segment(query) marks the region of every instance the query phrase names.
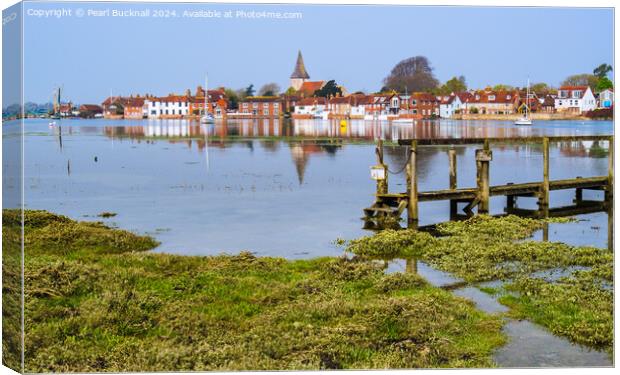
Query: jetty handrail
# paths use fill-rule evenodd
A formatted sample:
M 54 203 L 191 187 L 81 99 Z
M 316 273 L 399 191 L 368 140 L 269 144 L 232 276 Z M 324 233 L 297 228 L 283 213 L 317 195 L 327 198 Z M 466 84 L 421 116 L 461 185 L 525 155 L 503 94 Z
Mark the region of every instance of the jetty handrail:
M 575 135 L 573 136 L 546 136 L 524 137 L 510 137 L 506 138 L 496 137 L 459 138 L 450 138 L 404 139 L 399 139 L 397 144 L 405 146 L 411 145 L 411 141 L 417 141 L 417 145 L 457 145 L 482 144 L 486 141 L 492 143 L 542 143 L 546 138 L 551 142 L 585 141 L 604 141 L 613 140 L 614 135 Z

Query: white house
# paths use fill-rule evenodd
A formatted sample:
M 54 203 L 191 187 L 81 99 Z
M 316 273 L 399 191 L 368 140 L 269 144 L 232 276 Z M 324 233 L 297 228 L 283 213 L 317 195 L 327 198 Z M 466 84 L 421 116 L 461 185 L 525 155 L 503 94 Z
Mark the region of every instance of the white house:
M 189 97 L 185 96 L 170 95 L 165 97 L 150 97 L 145 100 L 145 102 L 147 109 L 148 118 L 180 118 L 189 114 L 190 102 Z
M 452 118 L 454 114 L 461 110 L 463 103 L 458 95 L 452 93 L 451 95 L 441 96 L 437 97 L 440 102 L 440 118 Z
M 304 98 L 300 100 L 295 104 L 294 111 L 294 115 L 301 118 L 304 117 L 321 117 L 326 112 L 327 108 L 327 102 L 326 98 L 320 97 L 314 97 L 310 98 Z
M 597 107 L 596 99 L 592 91 L 589 86 L 563 86 L 559 88 L 557 97 L 555 100 L 555 107 L 558 112 L 567 111 L 579 113 L 592 110 Z
M 614 93 L 613 89 L 607 89 L 599 93 L 599 108 L 611 108 L 614 104 Z

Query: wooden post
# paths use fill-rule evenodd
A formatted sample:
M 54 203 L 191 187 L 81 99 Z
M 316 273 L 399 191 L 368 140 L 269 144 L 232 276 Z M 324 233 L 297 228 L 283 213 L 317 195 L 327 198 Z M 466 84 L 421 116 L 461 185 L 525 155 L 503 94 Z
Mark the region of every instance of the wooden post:
M 449 187 L 452 191 L 457 188 L 457 170 L 456 157 L 456 153 L 455 148 L 451 147 L 448 152 L 449 160 Z M 450 200 L 450 219 L 452 220 L 456 218 L 457 212 L 457 200 Z
M 410 176 L 409 197 L 408 195 L 409 200 L 407 209 L 408 211 L 408 228 L 416 229 L 418 224 L 418 200 L 417 177 L 416 163 L 417 155 L 417 141 L 413 140 L 411 144 L 409 160 L 409 172 Z
M 406 259 L 406 273 L 408 273 L 417 274 L 418 270 L 417 263 L 417 259 L 413 258 L 408 258 L 410 259 Z
M 478 199 L 479 197 L 478 210 L 478 214 L 485 214 L 489 212 L 490 183 L 489 178 L 490 166 L 490 162 L 492 159 L 492 154 L 490 148 L 488 139 L 484 139 L 484 146 L 482 150 L 476 150 L 476 157 L 478 173 Z
M 544 242 L 548 242 L 549 240 L 549 224 L 546 220 L 543 224 L 542 232 L 543 236 L 543 240 Z
M 606 201 L 611 202 L 613 195 L 613 181 L 614 175 L 613 171 L 614 161 L 614 136 L 610 136 L 608 142 L 609 142 L 608 155 L 608 184 L 605 196 Z
M 543 139 L 543 182 L 542 182 L 539 200 L 539 207 L 540 213 L 542 217 L 547 217 L 549 213 L 549 138 L 545 137 Z
M 384 163 L 383 141 L 380 138 L 377 143 L 376 152 L 378 164 L 384 168 L 384 173 L 385 179 L 381 180 L 377 180 L 376 185 L 377 183 L 376 190 L 377 194 L 388 194 L 388 174 L 387 167 Z

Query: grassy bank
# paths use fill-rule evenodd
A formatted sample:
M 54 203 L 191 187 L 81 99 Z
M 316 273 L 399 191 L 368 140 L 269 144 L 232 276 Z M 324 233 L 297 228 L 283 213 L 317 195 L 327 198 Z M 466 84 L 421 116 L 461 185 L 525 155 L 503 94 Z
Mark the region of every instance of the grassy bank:
M 498 294 L 501 302 L 511 307 L 511 314 L 518 318 L 527 318 L 546 327 L 556 334 L 564 336 L 575 342 L 611 351 L 613 347 L 613 254 L 607 250 L 590 247 L 575 247 L 560 243 L 544 242 L 525 240 L 538 230 L 549 224 L 549 220 L 538 220 L 509 216 L 501 218 L 492 218 L 488 216 L 478 216 L 466 221 L 445 223 L 438 226 L 439 238 L 423 232 L 385 230 L 375 235 L 348 242 L 348 250 L 357 254 L 370 257 L 416 257 L 424 260 L 436 268 L 450 272 L 472 283 L 494 280 L 506 281 L 505 287 L 500 289 L 483 288 L 486 292 Z M 540 271 L 565 271 L 564 277 L 550 278 Z
M 280 258 L 256 257 L 248 253 L 231 256 L 191 257 L 144 253 L 157 244 L 152 239 L 92 223 L 78 223 L 67 218 L 40 211 L 27 211 L 25 219 L 26 372 L 153 371 L 281 369 L 477 367 L 491 366 L 491 351 L 504 343 L 500 319 L 477 311 L 470 302 L 433 287 L 414 274 L 386 274 L 372 263 L 335 258 L 289 261 Z M 19 230 L 18 212 L 4 210 L 4 235 L 15 236 Z

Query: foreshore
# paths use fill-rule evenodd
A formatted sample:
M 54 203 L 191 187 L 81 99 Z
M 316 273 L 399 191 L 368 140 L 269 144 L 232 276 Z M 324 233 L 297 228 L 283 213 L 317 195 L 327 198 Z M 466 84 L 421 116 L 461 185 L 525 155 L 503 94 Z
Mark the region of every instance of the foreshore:
M 546 221 L 511 217 L 498 219 L 482 216 L 463 222 L 447 223 L 440 227 L 443 237 L 437 238 L 423 232 L 387 230 L 343 244 L 352 257 L 329 257 L 292 261 L 281 258 L 257 257 L 250 253 L 201 257 L 168 255 L 146 252 L 158 244 L 154 239 L 95 223 L 79 222 L 43 211 L 25 211 L 25 262 L 26 372 L 259 370 L 475 367 L 494 367 L 493 352 L 506 343 L 502 316 L 478 311 L 471 302 L 430 284 L 416 273 L 384 273 L 383 263 L 371 259 L 416 258 L 463 278 L 467 283 L 498 279 L 508 281 L 503 288 L 482 288 L 512 309 L 508 316 L 532 320 L 573 341 L 610 351 L 613 346 L 613 287 L 611 254 L 606 250 L 532 241 L 518 242 L 542 227 Z M 19 211 L 3 210 L 5 257 L 17 256 L 10 249 L 19 250 L 12 242 L 18 241 L 21 221 Z M 567 279 L 555 282 L 532 276 L 532 272 L 570 266 L 587 267 Z M 18 311 L 6 310 L 5 321 L 14 321 Z M 20 291 L 5 283 L 7 297 Z M 19 326 L 7 325 L 6 337 L 10 337 Z M 2 271 L 11 279 L 11 269 Z

